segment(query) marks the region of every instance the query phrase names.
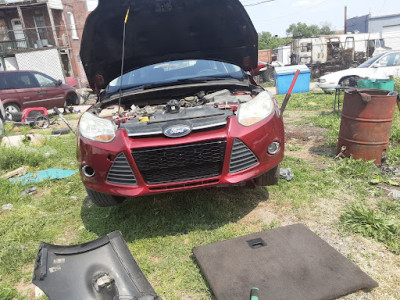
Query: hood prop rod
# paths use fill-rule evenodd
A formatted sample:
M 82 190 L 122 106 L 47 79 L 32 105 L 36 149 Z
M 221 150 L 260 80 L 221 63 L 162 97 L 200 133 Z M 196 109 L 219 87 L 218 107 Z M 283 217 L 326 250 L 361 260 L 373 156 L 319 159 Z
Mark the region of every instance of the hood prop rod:
M 284 112 L 286 108 L 286 107 L 291 95 L 293 89 L 296 81 L 300 72 L 300 70 L 297 70 L 295 74 L 291 84 L 287 93 L 285 97 L 280 110 L 282 110 L 281 111 L 282 116 Z
M 122 117 L 120 110 L 121 108 L 122 90 L 123 82 L 124 66 L 125 50 L 126 28 L 126 25 L 128 18 L 130 10 L 130 6 L 127 10 L 126 15 L 124 20 L 123 29 L 122 51 L 121 69 L 120 82 L 119 96 L 118 107 L 118 113 L 119 117 Z

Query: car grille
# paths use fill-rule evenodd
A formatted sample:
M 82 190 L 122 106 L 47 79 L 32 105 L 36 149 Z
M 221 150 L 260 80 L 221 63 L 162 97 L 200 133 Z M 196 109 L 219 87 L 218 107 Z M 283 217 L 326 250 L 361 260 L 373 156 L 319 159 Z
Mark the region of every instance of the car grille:
M 132 155 L 145 181 L 150 184 L 154 184 L 185 181 L 213 177 L 217 176 L 221 174 L 223 165 L 226 145 L 226 140 L 215 140 L 211 141 L 174 146 L 150 148 L 138 150 L 133 150 Z
M 240 140 L 239 139 L 235 139 L 233 145 L 231 155 L 229 171 L 231 173 L 235 173 L 249 168 L 255 166 L 258 162 L 258 160 L 254 153 Z
M 127 159 L 124 153 L 119 153 L 114 160 L 114 161 L 108 173 L 107 178 L 107 182 L 114 184 L 127 185 L 136 185 L 137 183 L 136 179 L 131 168 Z

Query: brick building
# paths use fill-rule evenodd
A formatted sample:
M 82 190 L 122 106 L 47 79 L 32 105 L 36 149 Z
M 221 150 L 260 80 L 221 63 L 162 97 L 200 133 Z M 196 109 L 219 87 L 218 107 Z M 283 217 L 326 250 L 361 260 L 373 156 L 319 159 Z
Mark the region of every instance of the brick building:
M 78 86 L 86 86 L 87 80 L 80 59 L 79 53 L 84 24 L 88 14 L 86 0 L 8 0 L 0 2 L 0 61 L 1 65 L 0 70 L 29 69 L 40 71 L 58 79 L 64 80 L 68 77 L 76 77 Z

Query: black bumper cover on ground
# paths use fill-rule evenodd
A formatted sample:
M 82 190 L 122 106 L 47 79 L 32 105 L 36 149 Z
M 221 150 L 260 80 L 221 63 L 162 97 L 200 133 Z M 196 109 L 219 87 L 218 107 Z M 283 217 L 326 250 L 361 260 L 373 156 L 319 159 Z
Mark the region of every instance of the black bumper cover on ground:
M 42 290 L 51 299 L 63 300 L 72 299 L 131 300 L 135 299 L 146 300 L 160 299 L 157 295 L 137 264 L 119 231 L 115 231 L 103 237 L 88 243 L 70 246 L 57 246 L 41 242 L 35 264 L 32 282 Z

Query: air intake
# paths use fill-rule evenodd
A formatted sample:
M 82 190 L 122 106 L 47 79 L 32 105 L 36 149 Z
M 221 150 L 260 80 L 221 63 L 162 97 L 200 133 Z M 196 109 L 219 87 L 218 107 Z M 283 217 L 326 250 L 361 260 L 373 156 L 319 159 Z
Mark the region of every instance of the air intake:
M 114 160 L 114 161 L 108 173 L 107 178 L 107 182 L 114 184 L 127 185 L 136 185 L 137 183 L 136 179 L 131 168 L 127 159 L 124 153 L 119 153 Z
M 258 162 L 258 160 L 254 153 L 240 140 L 235 138 L 232 149 L 230 162 L 229 173 L 235 173 L 249 168 L 255 166 Z

